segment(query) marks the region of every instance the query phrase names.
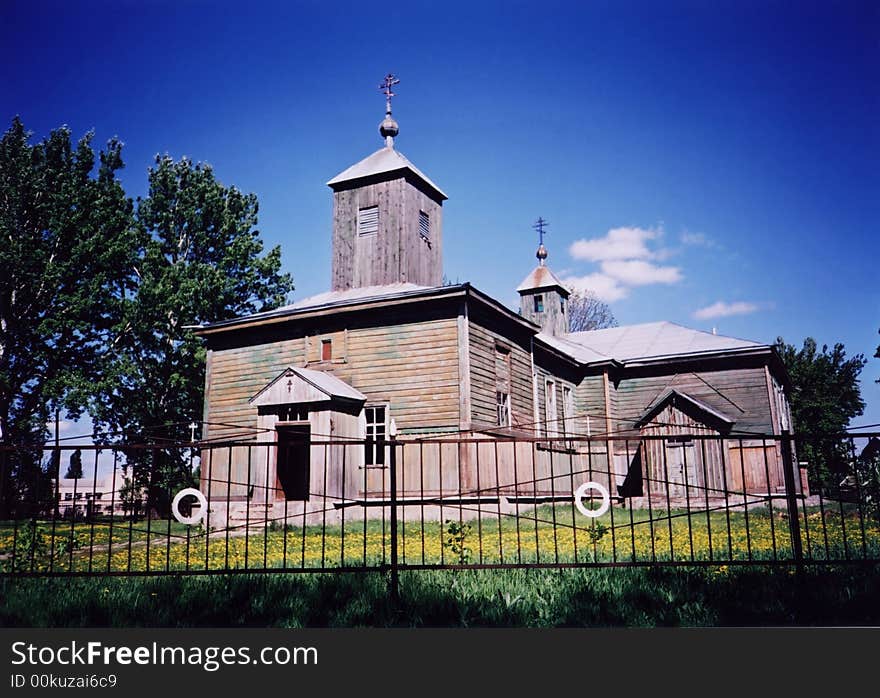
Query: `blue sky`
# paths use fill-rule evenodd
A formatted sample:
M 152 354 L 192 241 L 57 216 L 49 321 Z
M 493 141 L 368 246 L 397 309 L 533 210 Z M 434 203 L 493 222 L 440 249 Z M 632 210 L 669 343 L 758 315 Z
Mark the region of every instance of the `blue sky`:
M 222 181 L 259 195 L 261 230 L 268 245 L 282 244 L 284 267 L 294 275 L 296 299 L 328 290 L 330 271 L 331 196 L 325 181 L 382 145 L 377 129 L 385 104 L 376 86 L 389 70 L 400 77 L 394 111 L 402 129 L 395 145 L 450 196 L 444 207 L 445 272 L 515 306 L 515 287 L 533 266 L 536 241 L 531 225 L 539 215 L 548 220 L 549 265 L 573 284 L 591 285 L 607 298 L 621 325 L 662 319 L 770 343 L 779 335 L 798 346 L 806 336 L 871 357 L 880 341 L 880 288 L 874 275 L 879 244 L 873 227 L 880 218 L 880 87 L 880 7 L 877 3 L 685 2 L 436 2 L 364 3 L 48 2 L 4 0 L 0 9 L 0 121 L 6 126 L 17 113 L 37 138 L 66 123 L 77 136 L 93 128 L 99 144 L 116 134 L 126 143 L 124 183 L 131 196 L 145 193 L 147 169 L 157 153 L 209 162 Z M 858 424 L 880 422 L 880 360 L 870 358 L 861 386 L 868 408 Z

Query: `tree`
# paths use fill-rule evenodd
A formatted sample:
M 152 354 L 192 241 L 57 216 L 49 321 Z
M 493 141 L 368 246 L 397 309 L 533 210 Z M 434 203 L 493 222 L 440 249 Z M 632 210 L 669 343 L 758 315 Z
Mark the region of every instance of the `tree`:
M 592 291 L 577 291 L 570 296 L 568 303 L 569 323 L 569 332 L 575 332 L 616 327 L 618 324 L 608 304 L 597 298 Z
M 77 449 L 71 453 L 69 464 L 65 476 L 68 479 L 78 479 L 83 478 L 82 455 L 81 449 Z
M 48 415 L 63 405 L 74 417 L 82 406 L 81 389 L 98 379 L 105 351 L 114 333 L 121 300 L 130 284 L 132 247 L 131 206 L 115 174 L 123 166 L 120 141 L 113 139 L 97 157 L 91 146 L 92 132 L 73 144 L 67 127 L 52 131 L 48 138 L 33 145 L 20 119 L 16 118 L 0 140 L 0 390 L 0 438 L 17 448 L 6 457 L 5 474 L 16 487 L 4 487 L 0 513 L 11 507 L 13 490 L 19 503 L 41 501 L 57 471 L 48 472 L 40 462 Z
M 844 345 L 838 342 L 829 353 L 827 345 L 823 345 L 820 353 L 814 338 L 806 338 L 800 351 L 779 337 L 774 346 L 786 367 L 791 383 L 790 403 L 794 430 L 806 438 L 800 444 L 801 452 L 798 457 L 809 461 L 811 482 L 824 486 L 831 486 L 848 468 L 849 458 L 845 443 L 837 437 L 845 431 L 852 419 L 862 414 L 865 406 L 860 393 L 859 376 L 867 361 L 860 353 L 847 360 Z
M 136 225 L 140 251 L 136 269 L 137 289 L 126 303 L 122 328 L 112 349 L 113 359 L 101 381 L 91 410 L 95 424 L 123 433 L 122 442 L 129 444 L 155 438 L 178 442 L 189 440 L 188 424 L 202 412 L 206 352 L 191 326 L 274 308 L 284 303 L 293 286 L 289 275 L 281 273 L 280 247 L 264 253 L 257 225 L 258 202 L 255 196 L 218 183 L 211 167 L 183 159 L 177 162 L 166 156 L 157 158 L 149 173 L 149 194 L 137 204 Z M 190 484 L 193 475 L 188 465 L 186 449 L 171 447 L 156 452 L 129 451 L 135 487 L 145 487 L 151 505 L 166 511 L 176 485 Z

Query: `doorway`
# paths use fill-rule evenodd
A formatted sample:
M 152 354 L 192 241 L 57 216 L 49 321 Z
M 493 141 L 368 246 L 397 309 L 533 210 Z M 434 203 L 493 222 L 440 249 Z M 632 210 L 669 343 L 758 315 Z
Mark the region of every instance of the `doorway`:
M 310 467 L 310 426 L 306 424 L 277 427 L 278 449 L 276 467 L 277 477 L 276 488 L 282 490 L 286 500 L 305 501 L 309 499 Z
M 692 439 L 670 437 L 665 445 L 666 453 L 666 464 L 669 482 L 669 494 L 674 497 L 685 497 L 689 494 L 687 488 L 697 486 L 696 469 L 696 451 Z

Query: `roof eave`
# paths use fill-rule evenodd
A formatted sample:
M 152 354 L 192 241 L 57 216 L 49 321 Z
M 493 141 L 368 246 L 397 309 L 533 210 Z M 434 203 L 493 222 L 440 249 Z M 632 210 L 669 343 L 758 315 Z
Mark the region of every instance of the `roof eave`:
M 684 361 L 702 358 L 716 358 L 735 357 L 770 353 L 772 348 L 767 345 L 757 345 L 755 346 L 717 350 L 711 350 L 696 352 L 685 352 L 622 360 L 621 365 L 628 368 L 643 366 L 674 361 Z
M 330 309 L 343 309 L 354 312 L 363 309 L 416 301 L 429 298 L 453 297 L 459 295 L 464 295 L 469 284 L 460 284 L 453 286 L 445 286 L 401 292 L 389 295 L 330 302 L 302 308 L 291 308 L 281 311 L 268 311 L 264 314 L 258 314 L 193 327 L 197 336 L 204 336 L 258 325 L 273 324 L 322 314 Z

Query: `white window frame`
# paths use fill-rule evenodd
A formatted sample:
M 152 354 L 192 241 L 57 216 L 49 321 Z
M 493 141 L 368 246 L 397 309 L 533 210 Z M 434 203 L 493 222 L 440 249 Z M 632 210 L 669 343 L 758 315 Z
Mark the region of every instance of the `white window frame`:
M 563 435 L 571 434 L 574 423 L 574 394 L 571 386 L 563 385 L 562 388 L 563 413 L 562 430 Z
M 389 404 L 372 404 L 364 406 L 365 426 L 365 456 L 364 465 L 369 466 L 384 466 L 386 461 L 385 456 L 385 444 L 388 438 L 389 414 Z M 382 421 L 377 421 L 375 417 L 378 410 L 382 410 Z M 367 443 L 366 440 L 373 438 L 373 443 Z M 370 420 L 371 414 L 374 418 Z
M 502 391 L 496 391 L 497 426 L 501 426 L 510 427 L 512 424 L 510 405 L 510 394 Z
M 557 432 L 558 426 L 557 422 L 558 418 L 556 395 L 556 382 L 551 379 L 545 379 L 545 414 L 546 432 L 548 436 Z

